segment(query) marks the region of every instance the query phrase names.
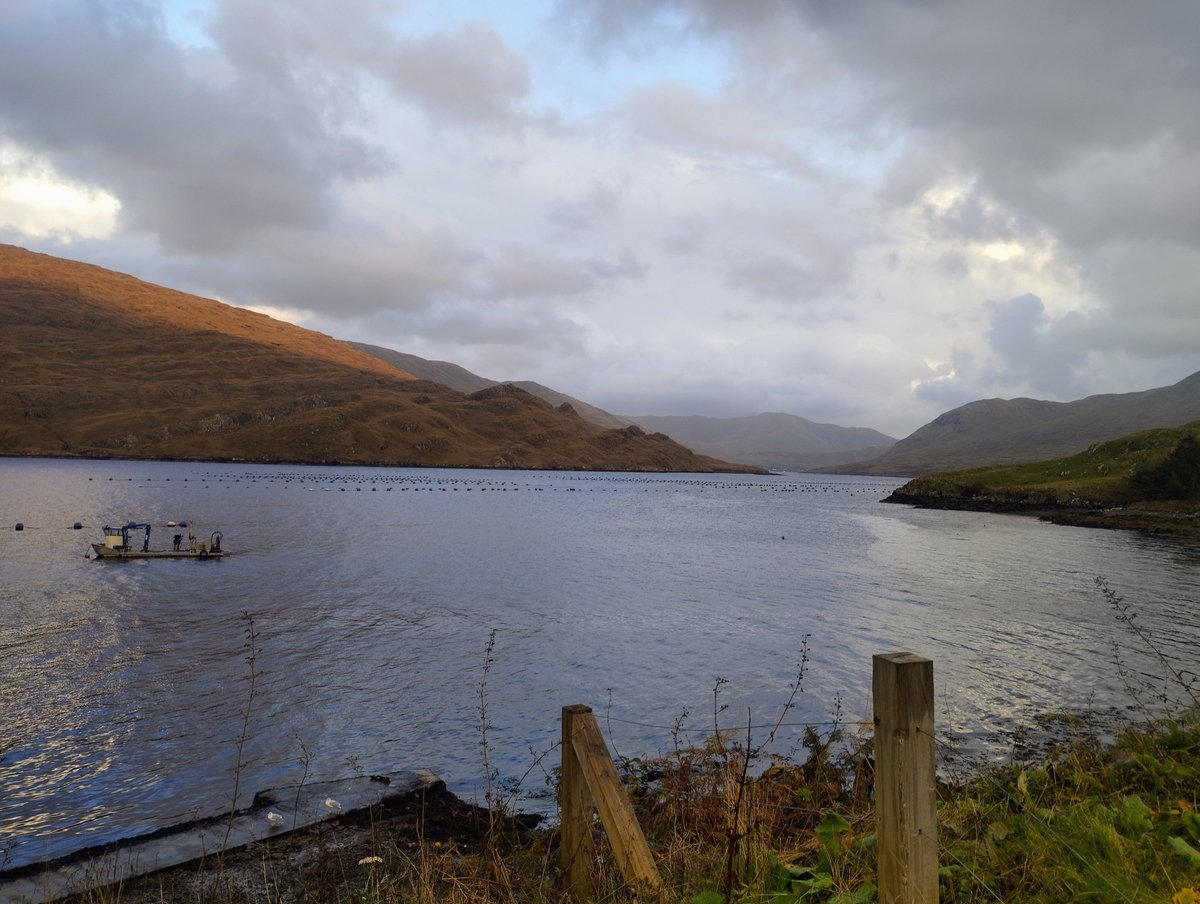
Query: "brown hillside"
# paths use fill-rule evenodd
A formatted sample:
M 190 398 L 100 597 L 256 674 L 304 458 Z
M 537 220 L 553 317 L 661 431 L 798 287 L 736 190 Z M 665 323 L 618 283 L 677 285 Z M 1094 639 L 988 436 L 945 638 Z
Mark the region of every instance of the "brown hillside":
M 500 386 L 469 397 L 410 375 L 339 340 L 237 308 L 153 285 L 103 269 L 0 245 L 0 454 L 443 466 L 708 471 L 739 468 L 694 454 L 661 436 L 597 428 L 515 388 Z

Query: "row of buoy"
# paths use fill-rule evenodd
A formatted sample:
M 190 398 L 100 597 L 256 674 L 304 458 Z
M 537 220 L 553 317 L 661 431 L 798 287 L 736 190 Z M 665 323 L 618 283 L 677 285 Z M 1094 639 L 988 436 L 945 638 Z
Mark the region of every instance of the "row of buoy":
M 14 529 L 16 531 L 25 531 L 25 524 L 22 522 L 16 522 Z M 76 521 L 72 526 L 72 530 L 81 530 L 83 527 L 83 523 Z
M 728 481 L 694 478 L 676 478 L 600 475 L 556 474 L 553 479 L 563 482 L 593 482 L 630 485 L 641 484 L 653 487 L 678 487 L 731 490 L 834 492 L 853 492 L 859 490 L 881 491 L 887 489 L 887 485 L 873 482 L 852 482 L 792 481 L 784 483 L 770 482 Z M 292 473 L 270 476 L 245 475 L 241 476 L 206 474 L 197 479 L 205 483 L 236 484 L 344 483 L 363 485 L 474 486 L 483 489 L 519 489 L 522 484 L 515 480 L 498 480 L 487 478 L 438 477 L 414 475 L 392 476 L 370 476 L 351 474 L 322 477 Z M 523 485 L 530 489 L 530 484 L 527 480 Z M 159 478 L 168 483 L 172 478 Z M 190 478 L 181 478 L 182 482 L 188 482 Z
M 441 475 L 416 473 L 402 474 L 361 473 L 347 472 L 323 475 L 289 471 L 267 475 L 248 473 L 235 474 L 210 472 L 174 479 L 195 486 L 198 481 L 203 489 L 281 485 L 285 489 L 293 485 L 309 491 L 385 491 L 444 491 L 516 492 L 522 489 L 543 492 L 576 492 L 584 489 L 562 484 L 591 482 L 588 492 L 619 492 L 621 488 L 641 488 L 646 492 L 757 491 L 761 493 L 796 493 L 850 495 L 883 495 L 889 487 L 878 482 L 865 480 L 831 482 L 811 479 L 782 482 L 743 479 L 721 480 L 696 476 L 675 476 L 603 473 L 555 472 L 549 481 L 560 485 L 536 486 L 530 481 L 492 476 Z M 160 476 L 143 478 L 127 477 L 126 481 L 143 480 L 150 484 L 157 479 L 159 487 L 173 478 Z

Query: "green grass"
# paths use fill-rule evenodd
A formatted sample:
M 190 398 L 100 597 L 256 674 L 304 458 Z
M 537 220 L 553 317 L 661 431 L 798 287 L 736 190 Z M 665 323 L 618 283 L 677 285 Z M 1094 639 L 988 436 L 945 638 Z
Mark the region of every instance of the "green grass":
M 1172 457 L 1200 438 L 1200 421 L 1181 427 L 1145 431 L 1095 445 L 1075 456 L 1047 461 L 945 472 L 914 479 L 903 487 L 900 494 L 916 497 L 991 501 L 998 505 L 1047 506 L 1124 506 L 1146 502 L 1161 510 L 1173 508 L 1172 504 L 1194 501 L 1197 466 L 1190 456 L 1176 463 Z M 1171 477 L 1180 478 L 1177 492 L 1172 493 Z
M 1200 753 L 1200 728 L 1193 712 L 1185 719 L 1125 732 L 1116 743 L 1102 748 L 1080 741 L 1046 762 L 1011 766 L 988 772 L 964 788 L 945 794 L 939 809 L 943 901 L 1019 901 L 1032 902 L 1097 901 L 1163 902 L 1200 883 L 1200 816 L 1197 812 L 1200 777 L 1195 764 Z

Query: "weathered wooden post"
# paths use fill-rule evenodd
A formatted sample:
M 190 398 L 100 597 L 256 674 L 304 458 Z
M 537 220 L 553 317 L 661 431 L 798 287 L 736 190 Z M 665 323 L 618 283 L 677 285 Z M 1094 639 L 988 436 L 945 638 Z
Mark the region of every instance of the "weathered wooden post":
M 908 652 L 874 655 L 873 660 L 873 682 L 876 766 L 875 777 L 879 904 L 936 904 L 939 895 L 933 721 L 933 661 Z
M 596 806 L 618 863 L 627 882 L 657 894 L 662 892 L 661 878 L 590 707 L 583 705 L 565 706 L 562 711 L 562 730 L 563 734 L 561 788 L 562 816 L 562 867 L 567 888 L 578 900 L 588 900 L 592 894 L 591 872 L 592 852 L 590 829 L 592 803 Z
M 562 765 L 560 779 L 561 809 L 561 863 L 567 891 L 578 900 L 588 900 L 592 894 L 591 865 L 593 858 L 593 848 L 591 834 L 591 801 L 579 759 L 573 751 L 572 739 L 577 730 L 576 722 L 591 713 L 591 709 L 583 704 L 562 707 Z

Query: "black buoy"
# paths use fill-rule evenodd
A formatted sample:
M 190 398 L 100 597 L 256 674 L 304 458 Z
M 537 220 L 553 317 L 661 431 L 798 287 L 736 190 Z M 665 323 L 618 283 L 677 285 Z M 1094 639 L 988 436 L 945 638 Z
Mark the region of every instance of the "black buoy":
M 82 525 L 81 522 L 76 522 L 72 525 L 74 530 L 78 530 L 82 529 Z
M 15 530 L 18 531 L 23 531 L 24 529 L 24 524 L 21 522 L 17 522 L 15 526 Z

